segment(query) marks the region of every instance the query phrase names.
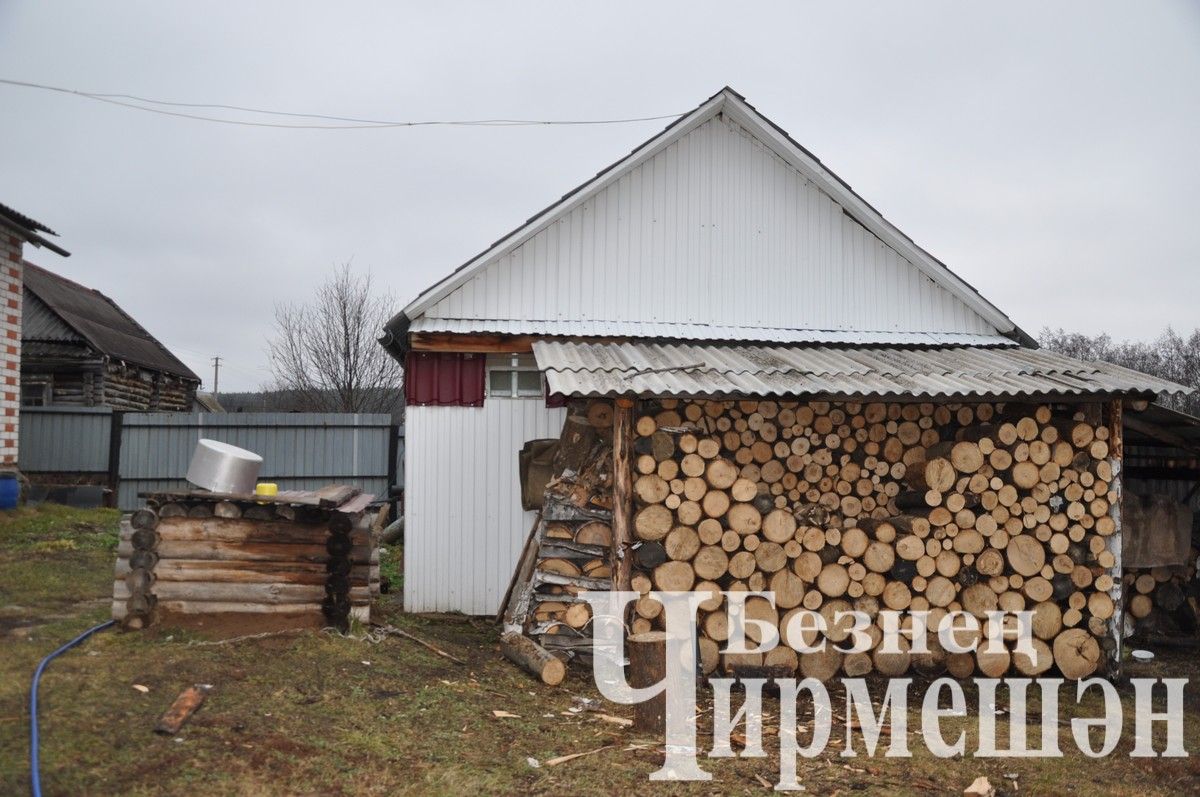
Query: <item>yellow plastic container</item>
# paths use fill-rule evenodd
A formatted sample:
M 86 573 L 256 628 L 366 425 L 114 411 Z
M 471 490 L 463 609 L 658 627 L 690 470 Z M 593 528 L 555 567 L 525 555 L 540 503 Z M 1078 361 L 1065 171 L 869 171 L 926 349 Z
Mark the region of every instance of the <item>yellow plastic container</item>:
M 278 492 L 277 484 L 273 483 L 257 483 L 255 490 L 255 495 L 262 497 L 269 497 L 276 496 Z

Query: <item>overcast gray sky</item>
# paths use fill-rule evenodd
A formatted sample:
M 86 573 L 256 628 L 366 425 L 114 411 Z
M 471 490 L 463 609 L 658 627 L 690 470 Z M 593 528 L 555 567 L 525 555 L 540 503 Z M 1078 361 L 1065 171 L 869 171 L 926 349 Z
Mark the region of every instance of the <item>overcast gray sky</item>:
M 728 83 L 805 145 L 891 220 L 1034 334 L 1045 325 L 1151 339 L 1168 323 L 1187 330 L 1200 324 L 1200 3 L 932 3 L 273 3 L 70 2 L 0 0 L 0 76 L 91 91 L 327 114 L 421 120 L 502 117 L 594 119 L 684 112 Z M 264 349 L 275 301 L 302 301 L 338 262 L 350 259 L 396 295 L 398 305 L 665 125 L 664 121 L 594 127 L 430 128 L 342 131 L 284 130 L 216 125 L 134 111 L 69 96 L 0 85 L 0 200 L 57 229 L 72 258 L 32 249 L 31 260 L 109 294 L 209 382 L 211 355 L 225 357 L 221 389 L 254 389 L 268 379 Z

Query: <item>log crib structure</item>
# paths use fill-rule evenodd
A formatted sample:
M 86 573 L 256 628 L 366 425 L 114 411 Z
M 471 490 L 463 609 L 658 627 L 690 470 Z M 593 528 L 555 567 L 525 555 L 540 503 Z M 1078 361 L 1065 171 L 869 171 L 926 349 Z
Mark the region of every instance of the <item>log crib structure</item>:
M 278 628 L 332 626 L 344 630 L 352 620 L 368 623 L 371 599 L 379 593 L 379 555 L 371 523 L 374 513 L 368 509 L 373 497 L 353 488 L 334 485 L 317 491 L 283 491 L 271 497 L 198 491 L 144 493 L 145 505 L 122 522 L 113 590 L 113 618 L 129 629 L 145 628 L 165 620 L 183 624 L 219 615 L 233 618 L 238 625 Z

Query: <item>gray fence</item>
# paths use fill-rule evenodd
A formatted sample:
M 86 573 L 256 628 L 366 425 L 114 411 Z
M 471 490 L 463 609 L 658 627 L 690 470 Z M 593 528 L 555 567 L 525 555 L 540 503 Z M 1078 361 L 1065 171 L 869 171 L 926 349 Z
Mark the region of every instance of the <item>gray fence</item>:
M 19 442 L 19 468 L 25 472 L 88 473 L 106 473 L 109 468 L 109 449 L 112 436 L 113 412 L 108 408 L 22 407 L 20 411 Z
M 256 452 L 264 457 L 260 480 L 277 482 L 281 489 L 311 489 L 332 483 L 350 484 L 381 497 L 387 494 L 390 486 L 403 486 L 403 429 L 392 424 L 387 414 L 300 413 L 124 413 L 103 409 L 54 407 L 26 408 L 21 411 L 19 464 L 22 471 L 39 475 L 39 481 L 70 480 L 106 484 L 116 489 L 116 504 L 124 510 L 138 506 L 138 492 L 186 487 L 184 476 L 197 441 L 202 438 L 221 440 Z

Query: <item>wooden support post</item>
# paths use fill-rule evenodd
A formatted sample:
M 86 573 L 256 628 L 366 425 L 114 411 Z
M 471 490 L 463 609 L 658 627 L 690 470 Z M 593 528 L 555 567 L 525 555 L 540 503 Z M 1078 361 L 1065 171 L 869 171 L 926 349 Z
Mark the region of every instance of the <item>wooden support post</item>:
M 627 648 L 630 665 L 629 682 L 633 688 L 651 687 L 659 683 L 666 677 L 666 662 L 667 634 L 659 630 L 630 635 L 627 639 Z M 657 696 L 634 705 L 634 715 L 633 730 L 642 733 L 661 735 L 665 733 L 666 692 L 665 688 Z
M 1123 459 L 1123 429 L 1125 421 L 1123 414 L 1123 405 L 1121 399 L 1115 399 L 1110 402 L 1109 422 L 1110 430 L 1109 451 L 1111 458 L 1119 460 Z
M 634 400 L 627 398 L 617 398 L 615 402 L 613 437 L 613 491 L 612 528 L 613 534 L 612 557 L 612 577 L 613 589 L 617 591 L 627 591 L 631 589 L 632 564 L 632 553 L 629 548 L 632 538 L 633 494 L 632 474 L 633 470 L 633 428 Z
M 1122 541 L 1123 451 L 1123 408 L 1121 398 L 1110 401 L 1109 414 L 1109 462 L 1112 472 L 1111 491 L 1116 494 L 1110 504 L 1110 514 L 1114 521 L 1115 529 L 1108 539 L 1108 548 L 1115 560 L 1109 571 L 1113 585 L 1109 593 L 1115 607 L 1109 625 L 1115 644 L 1111 650 L 1108 670 L 1111 677 L 1120 677 L 1122 669 L 1123 638 L 1125 617 L 1123 587 Z
M 113 411 L 110 416 L 110 428 L 106 482 L 110 493 L 104 500 L 105 505 L 114 508 L 119 508 L 120 466 L 121 448 L 123 433 L 123 420 L 125 413 L 121 411 Z

